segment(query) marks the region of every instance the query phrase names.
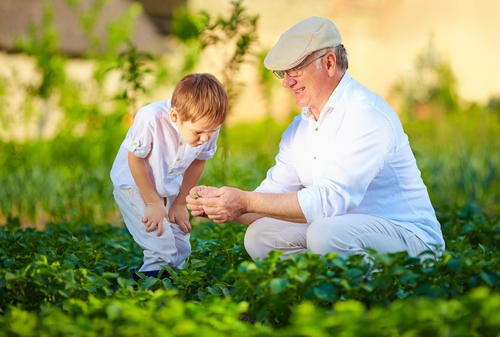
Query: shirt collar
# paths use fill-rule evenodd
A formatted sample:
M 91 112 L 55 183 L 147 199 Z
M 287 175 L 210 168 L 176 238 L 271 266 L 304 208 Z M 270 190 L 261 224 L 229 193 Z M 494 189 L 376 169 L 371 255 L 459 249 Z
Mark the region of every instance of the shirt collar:
M 320 119 L 327 113 L 333 111 L 333 109 L 340 101 L 349 83 L 351 82 L 352 78 L 348 72 L 346 71 L 341 79 L 339 83 L 332 93 L 325 105 L 320 113 Z M 313 118 L 310 112 L 308 107 L 303 107 L 301 113 L 303 119 L 307 120 Z

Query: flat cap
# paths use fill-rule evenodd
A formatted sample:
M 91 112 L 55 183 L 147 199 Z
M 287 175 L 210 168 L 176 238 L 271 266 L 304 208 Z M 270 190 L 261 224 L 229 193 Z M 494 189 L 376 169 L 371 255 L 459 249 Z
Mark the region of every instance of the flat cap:
M 334 47 L 342 43 L 342 38 L 337 28 L 333 22 L 325 18 L 315 16 L 306 19 L 296 24 L 282 34 L 277 42 L 267 55 L 264 61 L 264 66 L 270 70 L 288 70 L 300 64 L 308 55 L 317 50 L 329 47 Z

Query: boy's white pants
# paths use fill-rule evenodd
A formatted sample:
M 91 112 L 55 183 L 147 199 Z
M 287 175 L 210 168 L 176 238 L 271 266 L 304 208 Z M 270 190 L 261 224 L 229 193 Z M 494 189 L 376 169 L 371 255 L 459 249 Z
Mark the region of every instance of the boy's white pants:
M 371 248 L 381 253 L 406 251 L 412 256 L 418 256 L 421 252 L 431 249 L 411 231 L 382 218 L 364 214 L 347 214 L 345 215 L 325 218 L 310 224 L 303 224 L 269 218 L 261 218 L 252 223 L 248 228 L 245 234 L 244 245 L 249 255 L 253 258 L 264 258 L 273 250 L 279 250 L 284 251 L 282 258 L 287 258 L 290 254 L 308 251 L 320 254 L 326 254 L 332 252 L 336 253 L 343 257 L 355 254 L 365 254 L 365 248 Z
M 126 226 L 135 241 L 143 250 L 143 260 L 144 262 L 139 271 L 148 271 L 159 270 L 161 266 L 167 265 L 178 269 L 182 267 L 186 259 L 191 254 L 191 248 L 189 240 L 190 235 L 182 232 L 177 224 L 172 224 L 165 218 L 163 225 L 163 232 L 161 236 L 157 236 L 157 230 L 150 232 L 146 232 L 146 227 L 141 220 L 145 212 L 146 206 L 137 188 L 132 186 L 123 186 L 114 188 L 113 193 L 122 215 Z M 168 199 L 166 207 L 167 214 L 173 200 Z

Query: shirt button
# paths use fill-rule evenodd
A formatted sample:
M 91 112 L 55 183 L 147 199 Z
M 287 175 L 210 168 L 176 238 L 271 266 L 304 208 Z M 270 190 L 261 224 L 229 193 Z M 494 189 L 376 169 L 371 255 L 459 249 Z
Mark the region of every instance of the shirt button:
M 176 162 L 179 162 L 180 160 L 180 158 L 176 158 Z
M 201 152 L 196 152 L 195 154 L 197 157 L 200 153 Z
M 317 127 L 316 126 L 315 131 L 318 131 L 320 129 Z
M 312 158 L 315 160 L 318 158 L 315 156 Z
M 181 147 L 183 144 L 183 142 L 181 140 L 179 144 Z
M 172 168 L 169 172 L 169 174 L 172 174 L 174 171 Z

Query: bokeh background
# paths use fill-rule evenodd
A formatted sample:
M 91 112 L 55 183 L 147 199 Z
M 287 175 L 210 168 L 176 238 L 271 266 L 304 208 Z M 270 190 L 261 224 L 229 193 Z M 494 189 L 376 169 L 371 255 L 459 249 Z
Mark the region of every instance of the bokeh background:
M 5 0 L 0 3 L 0 182 L 0 215 L 2 219 L 19 218 L 23 224 L 42 227 L 49 221 L 84 221 L 122 224 L 113 201 L 108 173 L 117 150 L 137 108 L 152 101 L 169 97 L 177 80 L 188 72 L 212 72 L 223 82 L 230 94 L 231 111 L 219 142 L 219 150 L 202 177 L 202 183 L 255 188 L 273 163 L 281 133 L 291 119 L 299 111 L 290 95 L 263 65 L 263 58 L 282 32 L 300 20 L 313 15 L 328 17 L 337 24 L 348 52 L 351 76 L 386 98 L 397 111 L 407 132 L 438 215 L 465 207 L 497 217 L 498 193 L 500 79 L 500 22 L 495 18 L 500 6 L 496 1 L 393 1 L 331 1 L 261 0 L 243 1 L 213 0 L 167 1 L 91 0 L 13 1 Z
M 489 0 L 480 1 L 468 0 L 460 1 L 442 0 L 438 1 L 426 0 L 419 1 L 409 0 L 366 0 L 362 1 L 317 0 L 311 1 L 289 0 L 255 0 L 246 2 L 249 12 L 259 14 L 259 24 L 258 28 L 259 44 L 264 48 L 270 48 L 277 40 L 280 34 L 297 22 L 309 16 L 324 16 L 335 22 L 340 31 L 349 56 L 351 74 L 365 85 L 390 100 L 393 86 L 405 77 L 414 76 L 416 56 L 423 53 L 429 53 L 449 65 L 455 76 L 457 94 L 463 99 L 486 103 L 492 98 L 500 95 L 500 45 L 497 40 L 500 33 L 500 23 L 497 17 L 500 7 L 497 1 Z M 193 8 L 220 13 L 228 10 L 228 0 L 203 1 L 196 0 L 188 2 Z M 244 115 L 240 118 L 252 118 L 256 114 L 248 113 L 244 108 L 245 104 L 235 114 Z M 250 102 L 253 95 L 249 90 L 244 97 Z

